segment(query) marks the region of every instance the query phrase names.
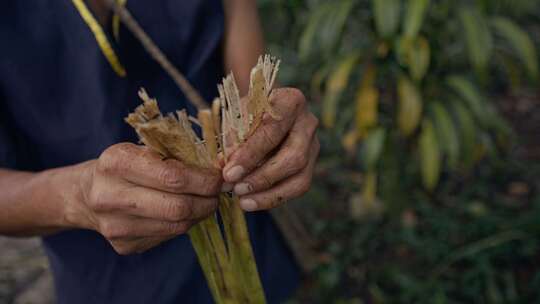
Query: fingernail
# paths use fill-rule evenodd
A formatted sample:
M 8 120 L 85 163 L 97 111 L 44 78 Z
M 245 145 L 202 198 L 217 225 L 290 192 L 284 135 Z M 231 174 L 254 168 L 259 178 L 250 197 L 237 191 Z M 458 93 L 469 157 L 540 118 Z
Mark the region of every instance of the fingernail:
M 239 196 L 245 195 L 251 192 L 253 189 L 251 185 L 247 183 L 239 183 L 234 186 L 234 193 Z
M 243 175 L 245 171 L 245 169 L 241 166 L 234 166 L 226 172 L 226 176 L 229 181 L 232 182 L 238 181 Z
M 232 191 L 232 190 L 234 186 L 232 183 L 228 183 L 226 182 L 222 184 L 221 192 L 228 192 Z
M 252 199 L 241 199 L 240 201 L 240 205 L 243 210 L 248 211 L 253 211 L 257 210 L 258 207 L 256 202 Z

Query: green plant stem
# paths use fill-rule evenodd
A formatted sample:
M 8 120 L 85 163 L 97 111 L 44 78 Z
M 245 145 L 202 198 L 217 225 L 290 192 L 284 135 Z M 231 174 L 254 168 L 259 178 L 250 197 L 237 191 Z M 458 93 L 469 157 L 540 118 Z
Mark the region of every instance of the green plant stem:
M 266 303 L 264 292 L 260 279 L 248 233 L 246 221 L 243 212 L 239 206 L 239 201 L 237 197 L 231 197 L 227 194 L 220 194 L 220 213 L 222 217 L 232 268 L 236 273 L 235 277 L 240 278 L 243 286 L 243 298 L 240 303 L 245 303 L 262 304 Z
M 219 304 L 228 304 L 236 303 L 235 299 L 238 292 L 234 278 L 231 271 L 225 246 L 217 221 L 215 217 L 210 217 L 196 225 L 189 231 L 189 235 L 200 264 L 207 281 L 214 300 Z

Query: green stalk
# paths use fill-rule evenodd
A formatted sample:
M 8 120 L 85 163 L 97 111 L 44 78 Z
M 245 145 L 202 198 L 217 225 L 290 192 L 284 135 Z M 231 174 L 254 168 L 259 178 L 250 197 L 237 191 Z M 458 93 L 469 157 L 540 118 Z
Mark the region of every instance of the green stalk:
M 224 295 L 223 300 L 230 300 L 234 303 L 239 303 L 234 299 L 238 299 L 241 292 L 236 278 L 234 275 L 233 268 L 229 261 L 230 260 L 221 231 L 215 216 L 214 216 L 202 222 L 210 242 L 211 248 L 207 248 L 215 257 L 215 261 L 217 262 L 217 266 L 219 277 L 222 281 L 223 290 L 222 294 Z
M 219 304 L 230 304 L 237 303 L 235 300 L 237 291 L 236 282 L 230 270 L 230 266 L 228 262 L 228 257 L 219 226 L 215 217 L 210 217 L 194 226 L 189 232 L 190 239 L 195 250 L 200 264 L 214 299 Z
M 201 224 L 198 224 L 191 228 L 188 233 L 193 247 L 195 251 L 200 265 L 202 269 L 212 295 L 218 304 L 224 303 L 221 301 L 222 295 L 221 296 L 222 291 L 218 287 L 214 272 L 215 265 L 212 265 L 212 260 L 210 257 L 210 252 L 206 249 L 209 247 L 209 243 Z
M 243 296 L 240 303 L 245 303 L 262 304 L 266 303 L 264 292 L 258 272 L 248 232 L 244 214 L 239 205 L 239 201 L 237 197 L 231 197 L 226 194 L 220 194 L 220 214 L 222 216 L 229 254 L 232 266 L 236 274 L 235 277 L 240 279 L 243 287 Z

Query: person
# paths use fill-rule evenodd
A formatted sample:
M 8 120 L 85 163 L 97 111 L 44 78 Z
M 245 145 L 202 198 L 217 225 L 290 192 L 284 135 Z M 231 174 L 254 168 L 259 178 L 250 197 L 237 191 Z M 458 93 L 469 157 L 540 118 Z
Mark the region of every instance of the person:
M 186 234 L 190 227 L 216 210 L 218 193 L 232 189 L 241 197 L 240 205 L 245 210 L 261 278 L 270 304 L 281 302 L 291 296 L 299 280 L 299 271 L 289 251 L 266 210 L 273 208 L 306 192 L 310 185 L 319 148 L 316 135 L 317 119 L 310 111 L 302 92 L 293 88 L 276 89 L 271 100 L 281 120 L 266 118 L 254 134 L 229 159 L 223 171 L 194 169 L 174 160 L 166 160 L 137 143 L 135 133 L 122 119 L 141 102 L 135 94 L 142 86 L 155 96 L 164 112 L 185 108 L 193 115 L 195 110 L 167 75 L 126 28 L 115 23 L 115 17 L 103 0 L 42 1 L 38 0 L 5 0 L 0 15 L 0 141 L 0 234 L 15 237 L 41 236 L 53 272 L 58 303 L 212 303 L 211 296 Z M 208 102 L 217 95 L 216 85 L 227 70 L 234 72 L 242 94 L 248 91 L 250 70 L 264 49 L 255 0 L 207 0 L 157 1 L 129 0 L 125 5 L 153 40 Z

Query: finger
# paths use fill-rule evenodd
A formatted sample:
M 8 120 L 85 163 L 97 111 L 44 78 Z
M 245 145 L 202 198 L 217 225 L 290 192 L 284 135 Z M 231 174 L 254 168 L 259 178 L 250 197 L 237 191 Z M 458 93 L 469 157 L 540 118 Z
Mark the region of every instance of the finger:
M 161 244 L 162 243 L 166 242 L 175 237 L 176 236 L 168 236 L 166 237 L 148 237 L 128 239 L 116 240 L 110 242 L 116 252 L 121 255 L 138 254 L 142 253 L 151 249 Z
M 240 204 L 241 208 L 247 211 L 268 210 L 276 207 L 291 199 L 299 197 L 309 190 L 316 160 L 318 155 L 319 145 L 318 141 L 314 141 L 313 150 L 309 163 L 301 172 L 283 181 L 269 190 L 244 196 L 241 197 Z
M 224 169 L 224 178 L 226 182 L 237 182 L 252 171 L 256 167 L 258 163 L 262 161 L 266 155 L 280 144 L 289 132 L 299 113 L 304 109 L 305 103 L 305 98 L 299 90 L 293 89 L 278 89 L 272 96 L 272 110 L 282 119 L 277 120 L 273 118 L 266 112 L 263 116 L 263 120 L 261 124 L 247 140 L 230 156 Z
M 175 193 L 193 194 L 204 196 L 216 196 L 220 191 L 222 180 L 219 170 L 205 169 L 196 169 L 186 165 L 179 161 L 172 159 L 163 160 L 161 156 L 147 148 L 128 143 L 123 143 L 112 146 L 103 153 L 98 162 L 98 170 L 107 174 L 117 176 L 135 184 L 160 190 Z
M 307 165 L 309 161 L 311 146 L 313 144 L 315 132 L 318 124 L 317 118 L 311 114 L 305 114 L 300 117 L 295 124 L 277 154 L 264 163 L 262 167 L 258 168 L 239 183 L 235 185 L 234 190 L 236 194 L 241 196 L 246 194 L 259 192 L 270 188 L 285 178 L 292 176 L 304 169 Z
M 217 198 L 202 197 L 191 195 L 175 194 L 137 186 L 125 188 L 119 192 L 103 192 L 92 205 L 93 210 L 98 213 L 114 213 L 134 216 L 161 221 L 176 222 L 190 220 L 199 220 L 207 217 L 215 211 L 218 205 Z
M 99 232 L 106 238 L 111 241 L 118 240 L 131 239 L 145 237 L 155 237 L 162 236 L 162 237 L 179 235 L 187 232 L 194 222 L 192 221 L 174 222 L 160 221 L 148 219 L 126 216 L 122 216 L 109 214 L 102 217 L 100 223 Z

